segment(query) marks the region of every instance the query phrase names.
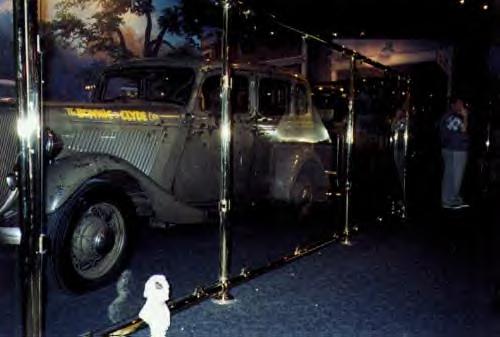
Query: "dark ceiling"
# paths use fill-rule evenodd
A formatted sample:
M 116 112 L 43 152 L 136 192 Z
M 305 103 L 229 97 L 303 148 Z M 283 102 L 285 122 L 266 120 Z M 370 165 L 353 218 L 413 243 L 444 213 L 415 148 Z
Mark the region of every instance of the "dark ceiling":
M 326 40 L 335 39 L 375 39 L 379 38 L 400 39 L 430 39 L 454 45 L 454 68 L 453 81 L 456 87 L 466 88 L 470 96 L 480 96 L 480 92 L 485 92 L 490 76 L 488 62 L 489 51 L 492 44 L 500 45 L 500 0 L 299 0 L 236 0 L 244 6 L 249 6 L 259 14 L 263 12 L 273 14 L 280 21 L 308 33 L 317 35 Z
M 492 40 L 496 37 L 500 17 L 497 12 L 500 7 L 500 0 L 478 0 L 449 0 L 276 0 L 249 0 L 252 6 L 274 14 L 283 21 L 291 23 L 304 30 L 320 34 L 324 37 L 337 33 L 339 38 L 429 38 L 441 40 L 482 39 Z

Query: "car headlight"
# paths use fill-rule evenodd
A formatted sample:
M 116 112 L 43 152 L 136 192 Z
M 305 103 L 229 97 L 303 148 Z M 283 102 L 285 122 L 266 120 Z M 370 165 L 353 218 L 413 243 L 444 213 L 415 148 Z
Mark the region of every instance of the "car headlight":
M 49 160 L 52 160 L 56 158 L 61 152 L 63 148 L 63 142 L 60 136 L 58 136 L 55 132 L 50 129 L 47 128 L 45 131 L 45 140 L 44 146 L 46 158 Z

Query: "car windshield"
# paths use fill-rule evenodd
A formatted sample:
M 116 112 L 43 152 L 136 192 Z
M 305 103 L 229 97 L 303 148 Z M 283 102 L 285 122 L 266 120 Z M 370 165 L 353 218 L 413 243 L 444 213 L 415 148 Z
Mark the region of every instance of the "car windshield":
M 133 100 L 140 100 L 171 103 L 182 105 L 186 105 L 190 98 L 195 76 L 194 70 L 189 68 L 160 67 L 162 68 L 145 68 L 116 72 L 108 73 L 105 78 L 105 87 L 102 98 L 105 101 L 113 101 L 120 100 L 124 101 Z

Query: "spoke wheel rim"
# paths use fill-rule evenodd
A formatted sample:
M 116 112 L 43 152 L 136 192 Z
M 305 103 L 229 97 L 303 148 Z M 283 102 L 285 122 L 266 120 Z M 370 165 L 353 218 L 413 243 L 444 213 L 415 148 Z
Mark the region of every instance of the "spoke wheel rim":
M 125 244 L 125 221 L 121 212 L 115 205 L 105 202 L 101 202 L 88 207 L 78 220 L 73 233 L 71 243 L 71 259 L 72 265 L 77 274 L 83 278 L 88 279 L 97 279 L 107 274 L 118 261 L 123 252 Z

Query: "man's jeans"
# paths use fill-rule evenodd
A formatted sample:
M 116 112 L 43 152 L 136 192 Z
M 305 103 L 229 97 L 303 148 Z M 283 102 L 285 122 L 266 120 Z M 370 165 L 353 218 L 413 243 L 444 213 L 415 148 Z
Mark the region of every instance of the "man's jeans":
M 442 179 L 442 183 L 441 198 L 443 206 L 450 206 L 461 205 L 463 201 L 460 195 L 460 192 L 468 155 L 467 151 L 457 151 L 445 149 L 442 149 L 442 155 L 444 163 L 444 171 Z

